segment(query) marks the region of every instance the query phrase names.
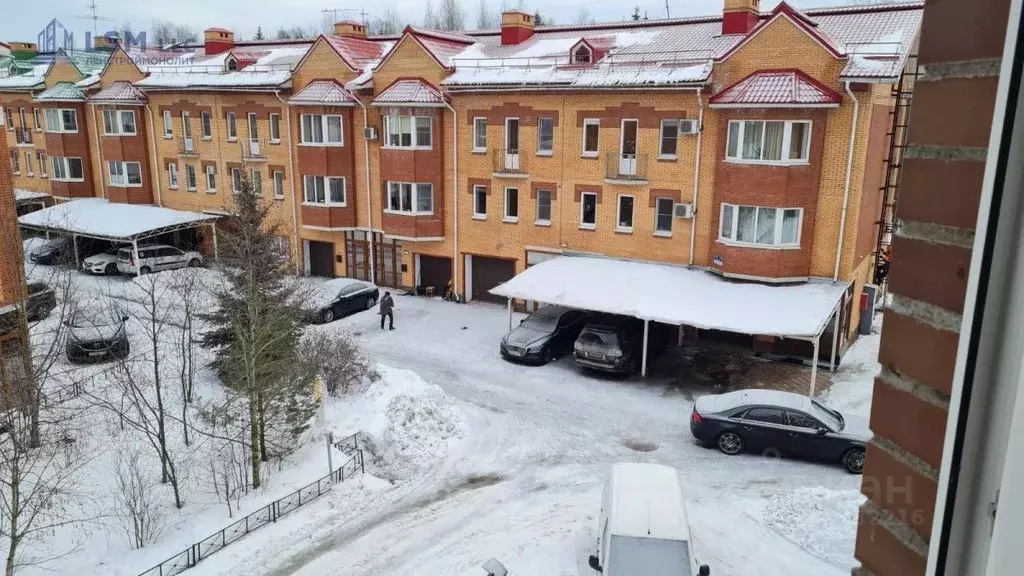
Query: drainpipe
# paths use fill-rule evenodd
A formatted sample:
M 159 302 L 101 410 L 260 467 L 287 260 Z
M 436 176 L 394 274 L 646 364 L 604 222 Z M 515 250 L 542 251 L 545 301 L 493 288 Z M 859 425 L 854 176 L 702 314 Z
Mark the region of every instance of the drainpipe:
M 701 161 L 704 107 L 702 97 L 702 87 L 698 87 L 696 92 L 699 109 L 698 126 L 698 132 L 696 148 L 696 154 L 693 190 L 693 197 L 694 209 L 691 221 L 691 226 L 689 256 L 689 265 L 693 267 L 695 255 L 695 236 L 696 230 L 697 208 L 699 193 L 699 181 Z
M 296 204 L 297 198 L 295 192 L 295 181 L 297 177 L 294 161 L 294 154 L 293 150 L 294 142 L 292 138 L 292 126 L 290 114 L 290 107 L 287 103 L 281 96 L 279 90 L 274 90 L 275 95 L 282 104 L 286 113 L 286 125 L 288 142 L 289 162 L 289 167 L 292 173 L 289 186 L 291 194 L 291 202 L 293 221 L 294 253 L 297 274 L 301 271 L 302 265 L 298 257 L 300 248 L 299 229 L 297 210 Z
M 98 174 L 100 185 L 101 198 L 107 199 L 106 188 L 106 180 L 104 176 L 104 163 L 101 152 L 100 140 L 102 136 L 100 132 L 100 126 L 96 117 L 96 104 L 90 103 L 89 105 L 92 110 L 92 117 L 96 131 L 97 136 L 95 139 L 96 159 L 96 163 L 93 163 L 93 168 L 98 170 Z
M 149 123 L 148 129 L 153 156 L 154 164 L 151 168 L 151 176 L 154 180 L 157 197 L 157 206 L 162 207 L 162 187 L 160 175 L 159 157 L 155 138 L 153 118 L 151 107 L 148 103 L 145 107 Z
M 371 282 L 376 283 L 377 281 L 375 273 L 375 246 L 372 222 L 372 198 L 373 194 L 371 185 L 369 141 L 364 138 L 364 159 L 365 165 L 364 172 L 367 195 L 367 239 L 370 251 L 370 274 Z M 364 129 L 369 127 L 368 120 L 368 107 L 357 97 L 354 98 L 363 111 L 364 121 Z M 383 133 L 379 137 L 384 138 Z
M 453 289 L 455 300 L 459 300 L 460 287 L 459 280 L 459 254 L 458 247 L 459 221 L 458 200 L 459 196 L 458 189 L 458 155 L 459 151 L 458 136 L 458 115 L 455 109 L 448 103 L 444 101 L 444 105 L 453 113 L 453 139 L 454 143 L 453 154 L 453 180 L 454 214 L 453 271 Z
M 849 80 L 845 84 L 845 91 L 850 96 L 854 103 L 854 108 L 849 143 L 849 148 L 844 190 L 843 204 L 840 223 L 833 279 L 833 281 L 838 281 L 839 277 L 841 258 L 843 249 L 846 219 L 847 219 L 848 206 L 853 166 L 856 131 L 859 114 L 859 102 L 857 98 L 851 90 Z

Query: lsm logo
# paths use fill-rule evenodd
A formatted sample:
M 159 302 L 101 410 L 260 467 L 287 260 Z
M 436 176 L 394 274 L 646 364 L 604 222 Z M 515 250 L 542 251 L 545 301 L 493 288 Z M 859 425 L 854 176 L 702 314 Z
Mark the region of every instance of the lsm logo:
M 45 52 L 54 52 L 60 49 L 70 51 L 75 49 L 74 32 L 64 27 L 57 19 L 53 19 L 37 35 L 37 45 L 39 50 Z M 120 32 L 112 30 L 100 35 L 106 38 L 112 43 L 117 43 L 125 48 L 134 47 L 146 48 L 147 34 L 144 30 L 134 34 L 130 31 L 126 31 L 123 39 Z M 86 31 L 84 35 L 84 49 L 89 50 L 95 46 L 92 32 Z

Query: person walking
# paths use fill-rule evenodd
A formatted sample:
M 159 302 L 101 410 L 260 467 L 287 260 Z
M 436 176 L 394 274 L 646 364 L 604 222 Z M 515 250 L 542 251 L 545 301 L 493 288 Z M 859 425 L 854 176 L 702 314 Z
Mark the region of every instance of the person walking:
M 383 330 L 385 325 L 385 319 L 389 320 L 389 330 L 394 330 L 394 315 L 393 317 L 394 302 L 390 292 L 388 290 L 380 302 L 379 313 L 381 317 L 381 330 Z

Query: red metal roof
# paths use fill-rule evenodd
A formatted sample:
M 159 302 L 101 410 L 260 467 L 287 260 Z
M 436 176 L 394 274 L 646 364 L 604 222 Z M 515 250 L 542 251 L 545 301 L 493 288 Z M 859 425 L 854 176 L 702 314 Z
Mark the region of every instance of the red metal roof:
M 323 35 L 324 40 L 353 68 L 359 70 L 367 64 L 381 58 L 389 45 L 386 43 L 358 38 Z
M 330 80 L 315 80 L 289 99 L 289 105 L 322 105 L 351 106 L 356 103 L 356 98 L 337 82 Z
M 407 105 L 440 106 L 444 105 L 446 99 L 438 89 L 421 79 L 398 79 L 384 90 L 371 103 L 376 106 L 391 105 Z
M 738 82 L 716 94 L 710 100 L 711 106 L 808 106 L 837 105 L 843 101 L 841 95 L 797 69 L 786 70 L 765 70 L 752 73 Z

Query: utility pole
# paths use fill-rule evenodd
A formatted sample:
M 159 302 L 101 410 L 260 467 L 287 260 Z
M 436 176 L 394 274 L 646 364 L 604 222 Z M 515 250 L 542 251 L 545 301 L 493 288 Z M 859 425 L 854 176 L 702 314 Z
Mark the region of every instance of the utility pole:
M 339 13 L 348 12 L 352 13 L 353 12 L 359 14 L 361 20 L 364 25 L 367 25 L 367 19 L 368 13 L 364 9 L 346 8 L 342 9 L 323 9 L 322 13 L 326 15 L 331 15 L 333 24 L 339 21 Z
M 669 4 L 669 0 L 665 0 L 665 6 L 666 14 L 666 18 L 671 18 L 670 13 Z

